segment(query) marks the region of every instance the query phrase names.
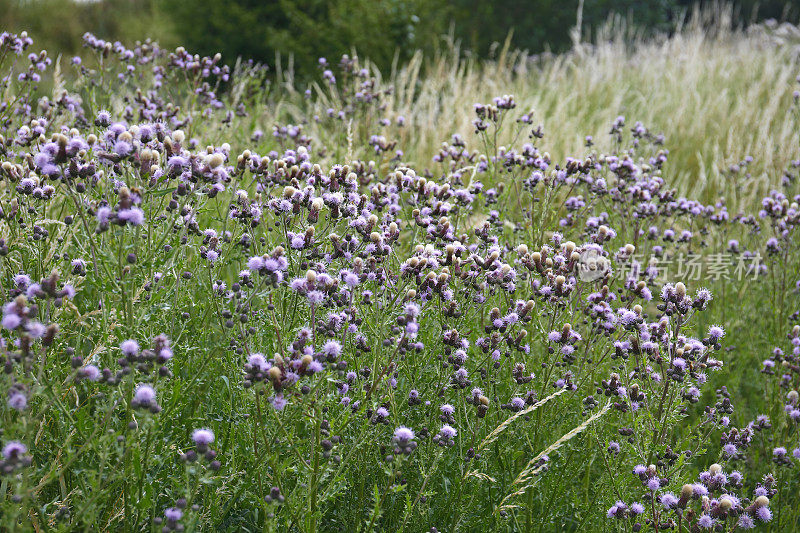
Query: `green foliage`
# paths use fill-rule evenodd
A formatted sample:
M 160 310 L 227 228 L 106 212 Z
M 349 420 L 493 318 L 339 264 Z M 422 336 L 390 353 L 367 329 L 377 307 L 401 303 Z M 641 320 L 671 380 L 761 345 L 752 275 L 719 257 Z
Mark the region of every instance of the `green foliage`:
M 171 19 L 163 14 L 157 0 L 112 0 L 77 2 L 70 0 L 0 0 L 0 19 L 4 31 L 26 31 L 35 39 L 37 50 L 46 49 L 54 53 L 71 54 L 79 53 L 82 46 L 81 38 L 84 33 L 89 31 L 107 39 L 131 42 L 139 39 L 154 38 L 164 46 L 173 46 L 177 44 L 172 38 L 174 31 Z
M 163 3 L 163 8 L 173 18 L 179 38 L 187 47 L 205 54 L 212 54 L 220 50 L 227 61 L 232 62 L 238 57 L 249 58 L 272 65 L 278 62 L 275 56 L 282 55 L 282 67 L 286 68 L 290 61 L 298 71 L 307 74 L 314 73 L 318 57 L 335 58 L 355 50 L 364 53 L 384 71 L 390 69 L 396 53 L 401 61 L 407 59 L 413 51 L 425 42 L 419 38 L 420 14 L 426 10 L 424 2 L 391 0 L 282 0 L 272 1 L 247 0 L 224 2 L 213 0 L 178 0 Z
M 372 61 L 386 75 L 396 60 L 407 61 L 417 49 L 429 53 L 439 49 L 448 35 L 460 42 L 464 50 L 487 58 L 510 36 L 510 46 L 533 53 L 568 50 L 572 44 L 571 31 L 578 19 L 579 0 L 404 0 L 104 0 L 93 2 L 74 2 L 70 0 L 0 0 L 0 19 L 4 21 L 4 29 L 15 31 L 27 30 L 48 50 L 71 54 L 81 49 L 80 37 L 87 30 L 102 38 L 129 42 L 150 37 L 168 47 L 180 44 L 196 52 L 209 55 L 220 52 L 228 63 L 234 63 L 237 58 L 252 59 L 296 74 L 305 79 L 316 75 L 318 57 L 336 58 L 354 51 Z M 580 16 L 583 39 L 593 34 L 615 13 L 624 17 L 631 27 L 645 32 L 670 31 L 695 5 L 712 4 L 693 0 L 597 0 L 584 2 Z M 792 2 L 741 0 L 733 4 L 737 24 L 768 18 L 796 20 L 800 11 Z
M 557 51 L 563 51 L 571 45 L 570 30 L 576 25 L 579 0 L 537 0 L 532 2 L 523 0 L 508 0 L 496 2 L 487 2 L 472 0 L 456 0 L 452 5 L 453 22 L 456 36 L 462 39 L 465 47 L 482 55 L 488 54 L 494 43 L 502 42 L 511 31 L 511 43 L 514 48 L 525 49 L 532 53 L 540 52 L 548 48 Z M 582 29 L 587 31 L 602 25 L 611 13 L 618 13 L 628 17 L 638 26 L 654 30 L 667 29 L 675 11 L 673 2 L 669 0 L 659 0 L 651 2 L 642 2 L 635 0 L 600 0 L 585 2 L 582 13 Z

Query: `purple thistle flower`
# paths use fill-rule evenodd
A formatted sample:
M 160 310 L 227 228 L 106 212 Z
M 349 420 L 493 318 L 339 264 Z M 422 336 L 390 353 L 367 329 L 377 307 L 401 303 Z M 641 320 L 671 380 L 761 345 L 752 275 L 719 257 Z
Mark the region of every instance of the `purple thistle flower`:
M 660 502 L 665 508 L 670 509 L 674 508 L 678 503 L 678 498 L 674 494 L 670 493 L 665 493 L 660 497 Z
M 725 334 L 723 327 L 714 325 L 709 328 L 708 333 L 709 338 L 715 342 L 722 338 Z
M 697 522 L 698 526 L 703 529 L 710 529 L 714 527 L 716 520 L 706 513 L 700 516 Z
M 18 411 L 23 411 L 27 406 L 27 397 L 22 393 L 18 391 L 14 391 L 10 393 L 7 402 L 10 407 Z
M 19 441 L 9 441 L 4 447 L 2 451 L 2 455 L 6 460 L 18 458 L 22 456 L 27 453 L 27 447 Z
M 29 321 L 25 326 L 27 331 L 31 337 L 36 338 L 42 338 L 45 334 L 47 329 L 45 325 L 40 322 L 36 321 Z
M 263 257 L 258 256 L 254 256 L 249 259 L 247 265 L 249 270 L 256 272 L 260 271 L 261 269 L 265 268 L 265 261 Z
M 400 426 L 395 430 L 394 434 L 394 438 L 400 443 L 407 443 L 415 438 L 414 432 L 409 428 L 404 426 Z
M 337 358 L 341 354 L 342 348 L 339 342 L 333 340 L 329 340 L 331 341 L 326 342 L 322 349 L 322 352 L 330 357 Z
M 325 299 L 325 295 L 322 291 L 314 290 L 307 293 L 307 298 L 310 304 L 314 305 L 322 303 Z
M 617 501 L 607 512 L 607 518 L 616 518 L 620 519 L 625 518 L 628 508 L 625 503 L 621 501 Z
M 140 384 L 135 390 L 134 395 L 133 402 L 135 406 L 141 406 L 145 407 L 149 406 L 154 402 L 156 397 L 155 391 L 150 385 L 144 384 Z
M 166 519 L 170 522 L 175 522 L 179 521 L 183 517 L 183 513 L 181 509 L 176 507 L 172 507 L 165 510 L 164 515 Z
M 192 436 L 192 440 L 198 445 L 202 445 L 207 446 L 214 442 L 215 437 L 213 432 L 210 429 L 204 428 L 193 430 Z
M 111 208 L 107 206 L 103 206 L 98 208 L 95 215 L 97 220 L 102 225 L 108 225 L 112 212 Z
M 264 372 L 268 371 L 271 366 L 267 361 L 263 355 L 259 353 L 254 353 L 249 356 L 248 360 L 248 364 L 257 371 Z
M 762 506 L 757 508 L 755 512 L 756 518 L 763 522 L 769 522 L 772 518 L 772 513 L 768 506 Z
M 755 527 L 755 524 L 753 520 L 750 516 L 746 514 L 742 514 L 739 518 L 738 523 L 737 521 L 737 526 L 742 529 L 751 529 Z
M 451 426 L 447 424 L 443 425 L 440 431 L 440 435 L 444 436 L 445 438 L 450 439 L 454 438 L 457 434 L 457 430 Z
M 11 311 L 6 310 L 2 320 L 2 326 L 6 329 L 13 330 L 19 327 L 22 322 L 22 318 L 18 315 Z
M 137 226 L 143 224 L 144 220 L 144 214 L 142 210 L 136 207 L 132 207 L 128 209 L 121 209 L 117 214 L 118 219 L 126 222 L 132 225 Z
M 127 357 L 131 358 L 136 357 L 139 353 L 140 347 L 137 341 L 130 339 L 129 340 L 123 341 L 120 345 L 120 349 L 123 354 Z
M 82 370 L 82 374 L 84 378 L 94 382 L 99 380 L 101 373 L 98 367 L 94 365 L 86 365 Z
M 281 411 L 289 402 L 281 395 L 277 395 L 271 399 L 271 403 L 273 407 L 276 411 Z

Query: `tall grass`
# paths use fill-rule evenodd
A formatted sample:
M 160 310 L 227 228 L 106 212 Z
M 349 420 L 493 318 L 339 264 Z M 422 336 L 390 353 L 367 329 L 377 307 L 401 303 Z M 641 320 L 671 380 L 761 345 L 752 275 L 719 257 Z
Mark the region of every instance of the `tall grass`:
M 762 25 L 746 31 L 732 26 L 731 10 L 720 8 L 712 12 L 696 12 L 672 35 L 646 38 L 631 31 L 623 18 L 614 18 L 588 43 L 580 43 L 570 54 L 533 56 L 503 47 L 495 61 L 478 61 L 464 56 L 456 43 L 433 58 L 417 53 L 408 64 L 397 67 L 389 79 L 383 80 L 394 92 L 386 98 L 387 114 L 405 117 L 408 126 L 398 136 L 407 161 L 430 161 L 442 141 L 457 132 L 468 139 L 473 131 L 471 106 L 500 94 L 514 94 L 520 108 L 535 110 L 535 120 L 544 126 L 545 137 L 542 146 L 556 159 L 584 152 L 585 136 L 590 134 L 601 151 L 610 149 L 608 126 L 619 115 L 641 122 L 655 133 L 664 133 L 669 148 L 671 181 L 682 193 L 710 201 L 723 193 L 735 208 L 741 202 L 750 206 L 777 184 L 787 163 L 798 156 L 800 133 L 794 127 L 790 111 L 798 68 L 796 45 L 800 38 L 776 39 L 775 33 Z M 306 112 L 305 107 L 291 105 L 300 90 L 287 81 L 279 103 L 260 110 L 260 122 L 270 127 L 276 112 L 286 112 L 298 124 Z M 726 179 L 727 169 L 749 155 L 755 156 L 746 185 Z M 309 125 L 314 134 L 330 127 L 323 122 L 319 128 Z M 324 100 L 315 111 L 324 114 Z M 511 140 L 511 132 L 500 143 Z

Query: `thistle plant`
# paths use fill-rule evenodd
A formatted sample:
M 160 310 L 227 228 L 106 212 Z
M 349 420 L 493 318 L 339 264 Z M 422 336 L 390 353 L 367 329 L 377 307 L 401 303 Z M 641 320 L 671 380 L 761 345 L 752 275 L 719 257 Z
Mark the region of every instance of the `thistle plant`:
M 668 136 L 619 115 L 607 125 L 607 141 L 581 131 L 582 150 L 562 159 L 547 151 L 549 130 L 558 129 L 510 94 L 460 109 L 468 130 L 448 132 L 424 159 L 407 147 L 421 126 L 394 109 L 398 80 L 382 80 L 367 62 L 353 56 L 319 61 L 323 83 L 301 91 L 269 84 L 266 66 L 245 63 L 229 68 L 219 55 L 205 57 L 143 41 L 130 47 L 85 35 L 86 55 L 63 64 L 45 52 L 33 53 L 27 35 L 0 34 L 3 101 L 0 113 L 0 274 L 2 293 L 0 448 L 0 523 L 5 530 L 239 531 L 368 531 L 567 530 L 682 531 L 797 528 L 798 384 L 800 339 L 796 240 L 800 195 L 793 162 L 758 206 L 720 196 L 710 200 L 673 181 Z M 755 153 L 726 172 L 741 181 L 761 154 Z

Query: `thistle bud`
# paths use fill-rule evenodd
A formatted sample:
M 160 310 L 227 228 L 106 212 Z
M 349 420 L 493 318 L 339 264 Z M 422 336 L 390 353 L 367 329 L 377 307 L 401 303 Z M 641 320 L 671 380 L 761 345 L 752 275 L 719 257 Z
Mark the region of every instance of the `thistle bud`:
M 731 500 L 726 497 L 724 497 L 719 500 L 719 507 L 722 511 L 726 513 L 731 509 L 733 504 Z
M 682 299 L 686 296 L 686 287 L 684 283 L 682 282 L 677 282 L 675 286 L 675 290 L 678 297 Z
M 274 382 L 276 382 L 280 381 L 281 377 L 281 370 L 277 366 L 273 366 L 268 370 L 270 380 Z
M 210 168 L 217 168 L 221 166 L 224 162 L 224 156 L 219 153 L 215 153 L 210 155 L 207 159 L 207 163 Z

